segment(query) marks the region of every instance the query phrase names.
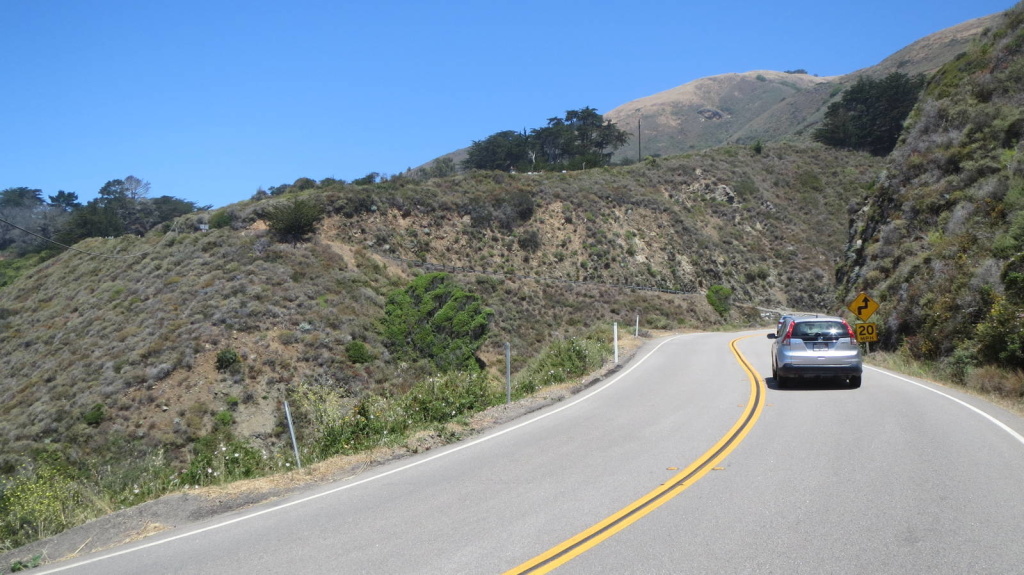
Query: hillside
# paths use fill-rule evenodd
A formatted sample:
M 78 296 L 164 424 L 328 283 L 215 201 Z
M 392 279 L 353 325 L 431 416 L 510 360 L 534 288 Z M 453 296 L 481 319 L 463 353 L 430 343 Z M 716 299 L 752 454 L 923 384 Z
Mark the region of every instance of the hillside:
M 934 33 L 911 44 L 874 66 L 836 77 L 818 77 L 807 74 L 758 71 L 701 78 L 669 90 L 620 105 L 605 114 L 606 118 L 635 135 L 640 119 L 642 155 L 673 155 L 728 144 L 751 144 L 759 140 L 766 142 L 797 139 L 806 140 L 828 106 L 844 88 L 854 83 L 861 74 L 882 77 L 892 72 L 930 74 L 968 48 L 973 40 L 996 21 L 998 14 L 977 19 Z M 616 152 L 615 159 L 636 159 L 637 147 L 635 137 L 629 146 Z
M 733 288 L 736 300 L 764 306 L 835 310 L 832 275 L 846 240 L 847 206 L 862 199 L 880 165 L 876 158 L 814 146 L 776 145 L 756 154 L 748 148 L 726 148 L 626 167 L 542 175 L 479 173 L 421 182 L 400 178 L 369 186 L 331 184 L 289 196 L 244 202 L 225 209 L 233 225 L 200 233 L 194 226 L 209 214 L 189 215 L 142 238 L 92 239 L 33 270 L 0 291 L 0 352 L 6 360 L 0 383 L 0 466 L 7 475 L 44 453 L 122 493 L 117 504 L 135 503 L 148 495 L 130 487 L 142 482 L 175 484 L 175 467 L 202 460 L 216 444 L 247 445 L 279 465 L 289 457 L 280 404 L 286 398 L 301 406 L 300 390 L 326 390 L 353 409 L 367 395 L 401 393 L 434 375 L 428 363 L 393 362 L 378 328 L 387 295 L 424 270 L 400 260 L 422 260 L 446 266 L 456 282 L 494 311 L 491 334 L 478 355 L 493 374 L 504 372 L 502 342 L 511 341 L 516 373 L 550 344 L 618 322 L 630 326 L 638 314 L 645 329 L 713 326 L 723 321 L 706 303 L 703 291 L 715 284 Z M 304 196 L 321 204 L 329 215 L 309 242 L 280 243 L 259 220 L 269 206 Z M 369 358 L 354 360 L 347 345 L 355 340 L 366 346 Z M 217 370 L 220 354 L 231 350 L 239 356 L 237 364 Z M 297 408 L 300 424 L 318 416 Z M 683 294 L 630 289 L 623 286 L 665 289 Z
M 392 258 L 427 261 L 482 272 L 458 274 L 458 280 L 480 294 L 497 313 L 489 357 L 506 338 L 529 356 L 553 337 L 614 320 L 629 322 L 639 310 L 647 323 L 666 328 L 717 321 L 699 308 L 705 289 L 718 283 L 732 287 L 740 300 L 760 305 L 823 309 L 835 306 L 830 277 L 845 242 L 846 206 L 862 198 L 879 163 L 871 157 L 819 148 L 781 145 L 756 155 L 746 148 L 728 148 L 629 167 L 532 176 L 480 173 L 426 182 L 330 187 L 307 192 L 332 214 L 309 243 L 278 243 L 257 220 L 261 209 L 286 197 L 232 205 L 236 229 L 218 229 L 203 233 L 165 228 L 144 238 L 92 239 L 75 247 L 108 258 L 67 251 L 0 291 L 3 338 L 0 351 L 7 359 L 0 388 L 8 455 L 41 439 L 70 433 L 125 432 L 155 444 L 181 445 L 204 429 L 204 413 L 192 424 L 161 396 L 170 385 L 193 388 L 189 394 L 213 407 L 217 395 L 233 394 L 256 403 L 271 390 L 270 403 L 280 400 L 282 384 L 325 373 L 354 391 L 396 379 L 375 331 L 387 292 L 404 285 L 417 270 Z M 218 349 L 237 347 L 250 367 L 243 378 L 208 373 Z M 367 342 L 381 359 L 367 367 L 348 364 L 340 347 L 353 339 Z M 90 430 L 74 424 L 97 401 L 113 413 L 109 424 Z M 610 285 L 649 287 L 693 293 L 696 298 L 617 288 Z M 798 207 L 815 226 L 789 216 Z M 269 419 L 257 428 L 265 436 L 274 426 Z M 550 281 L 526 281 L 522 275 Z
M 613 161 L 619 163 L 637 161 L 639 156 L 668 156 L 702 150 L 722 145 L 750 145 L 756 142 L 807 141 L 829 105 L 861 76 L 883 77 L 893 72 L 928 75 L 963 52 L 1001 17 L 998 13 L 966 22 L 934 33 L 914 42 L 875 65 L 840 76 L 819 77 L 801 71 L 789 73 L 764 70 L 725 74 L 697 79 L 673 88 L 619 105 L 602 115 L 632 135 L 630 142 L 613 154 Z M 450 159 L 457 165 L 465 159 L 468 148 L 462 148 L 426 163 L 417 170 L 426 169 L 442 158 Z M 485 139 L 488 134 L 480 134 L 478 139 Z
M 755 71 L 739 74 L 727 74 L 698 79 L 678 87 L 621 105 L 604 115 L 608 119 L 634 134 L 630 149 L 619 150 L 617 157 L 637 157 L 635 135 L 640 120 L 642 155 L 664 156 L 704 149 L 733 142 L 750 144 L 757 140 L 776 141 L 790 135 L 827 100 L 831 88 L 817 89 L 835 80 L 801 73 L 786 73 L 770 71 Z M 789 112 L 781 117 L 775 110 L 784 105 Z
M 877 320 L 882 324 L 882 344 L 889 349 L 901 349 L 916 358 L 942 361 L 953 379 L 982 387 L 1000 389 L 1018 400 L 1024 391 L 1020 378 L 1001 375 L 982 366 L 1024 367 L 1021 336 L 1022 298 L 1020 279 L 1024 231 L 1024 96 L 1024 8 L 1020 4 L 1000 18 L 970 49 L 941 68 L 932 78 L 906 126 L 901 143 L 890 156 L 878 189 L 853 220 L 848 256 L 838 275 L 845 295 L 867 290 L 883 303 Z

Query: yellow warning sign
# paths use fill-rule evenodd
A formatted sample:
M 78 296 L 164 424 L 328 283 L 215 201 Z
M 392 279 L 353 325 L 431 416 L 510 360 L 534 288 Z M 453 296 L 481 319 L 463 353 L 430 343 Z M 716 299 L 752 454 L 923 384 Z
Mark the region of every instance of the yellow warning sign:
M 866 321 L 879 309 L 879 304 L 876 302 L 865 293 L 861 291 L 847 307 L 850 311 L 862 321 Z

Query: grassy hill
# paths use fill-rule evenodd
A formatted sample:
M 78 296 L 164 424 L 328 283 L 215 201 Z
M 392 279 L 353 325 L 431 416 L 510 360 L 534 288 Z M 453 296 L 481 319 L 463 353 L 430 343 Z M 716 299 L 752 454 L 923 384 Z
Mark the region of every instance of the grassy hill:
M 598 330 L 606 342 L 612 321 L 631 326 L 638 314 L 643 329 L 715 326 L 725 322 L 708 304 L 702 292 L 716 284 L 732 288 L 736 301 L 771 307 L 835 310 L 833 270 L 846 242 L 847 206 L 862 201 L 880 164 L 876 158 L 817 146 L 771 145 L 758 154 L 748 148 L 731 147 L 628 166 L 559 174 L 476 173 L 422 182 L 401 177 L 367 187 L 332 183 L 299 193 L 229 206 L 214 219 L 231 225 L 201 233 L 196 226 L 212 214 L 192 214 L 141 238 L 91 239 L 36 268 L 0 290 L 0 353 L 5 359 L 0 381 L 0 470 L 9 477 L 48 460 L 108 509 L 133 503 L 183 484 L 218 480 L 195 475 L 220 447 L 252 458 L 259 464 L 223 470 L 230 477 L 267 472 L 289 459 L 281 401 L 293 402 L 307 457 L 317 457 L 325 404 L 341 419 L 358 412 L 368 399 L 398 397 L 436 376 L 429 362 L 395 362 L 379 328 L 388 295 L 419 274 L 444 266 L 453 281 L 493 310 L 491 333 L 478 355 L 495 381 L 504 371 L 503 342 L 511 342 L 517 382 L 525 379 L 546 350 Z M 320 204 L 328 215 L 308 242 L 283 243 L 267 230 L 260 215 L 293 197 L 305 197 Z M 365 353 L 353 358 L 352 342 L 359 342 Z
M 636 133 L 639 118 L 642 155 L 673 155 L 721 145 L 794 140 L 807 140 L 828 106 L 863 74 L 881 78 L 892 72 L 900 72 L 911 75 L 930 74 L 968 48 L 1000 16 L 994 15 L 977 19 L 934 33 L 911 44 L 876 65 L 841 76 L 819 77 L 803 73 L 786 73 L 771 71 L 755 71 L 702 78 L 666 91 L 623 104 L 606 113 L 605 117 L 634 135 L 631 145 L 615 153 L 616 160 L 637 159 Z
M 750 144 L 757 140 L 774 141 L 789 135 L 813 113 L 829 97 L 829 89 L 819 90 L 819 86 L 827 84 L 830 80 L 801 73 L 787 73 L 768 71 L 755 71 L 738 74 L 727 74 L 699 79 L 669 90 L 624 104 L 608 112 L 605 117 L 633 134 L 634 138 L 629 149 L 618 150 L 616 158 L 637 158 L 636 138 L 638 119 L 640 123 L 641 154 L 657 156 L 683 153 L 731 143 Z M 775 108 L 798 101 L 803 103 L 785 115 L 774 114 Z M 806 94 L 816 94 L 808 101 Z
M 840 76 L 820 77 L 804 72 L 753 71 L 727 74 L 698 79 L 665 91 L 622 104 L 603 114 L 604 118 L 613 122 L 632 136 L 629 144 L 616 152 L 612 158 L 616 163 L 636 161 L 641 156 L 668 156 L 702 150 L 721 145 L 750 145 L 756 142 L 809 141 L 811 134 L 821 121 L 827 107 L 864 74 L 879 79 L 893 72 L 929 75 L 965 51 L 1001 18 L 999 13 L 966 22 L 934 33 L 914 42 L 875 65 Z M 442 156 L 458 164 L 466 158 L 467 147 Z M 419 168 L 425 169 L 441 158 L 437 158 Z

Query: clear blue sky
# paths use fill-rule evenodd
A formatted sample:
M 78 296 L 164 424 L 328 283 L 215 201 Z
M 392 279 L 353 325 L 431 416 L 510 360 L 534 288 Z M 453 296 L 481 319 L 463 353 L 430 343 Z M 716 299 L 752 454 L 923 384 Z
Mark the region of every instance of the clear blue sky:
M 274 0 L 222 1 L 0 0 L 0 189 L 25 185 L 51 195 L 62 189 L 89 201 L 106 181 L 133 175 L 152 183 L 152 196 L 169 195 L 218 207 L 249 198 L 256 190 L 308 177 L 351 180 L 373 172 L 397 174 L 501 130 L 541 127 L 547 118 L 588 105 L 604 113 L 624 103 L 710 75 L 755 70 L 803 69 L 821 76 L 845 74 L 876 63 L 919 38 L 964 21 L 1009 9 L 1014 3 L 1007 0 L 866 0 L 855 2 L 725 0 L 717 3 L 649 0 L 583 2 L 555 0 L 413 2 L 388 0 L 350 1 Z

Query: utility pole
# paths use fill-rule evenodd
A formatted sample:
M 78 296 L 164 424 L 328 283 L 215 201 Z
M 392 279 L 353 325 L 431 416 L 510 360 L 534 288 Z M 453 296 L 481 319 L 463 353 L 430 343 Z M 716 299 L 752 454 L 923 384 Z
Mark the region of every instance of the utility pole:
M 638 163 L 642 161 L 641 126 L 641 116 L 638 108 L 638 118 L 637 122 L 638 126 L 637 140 L 638 146 Z

